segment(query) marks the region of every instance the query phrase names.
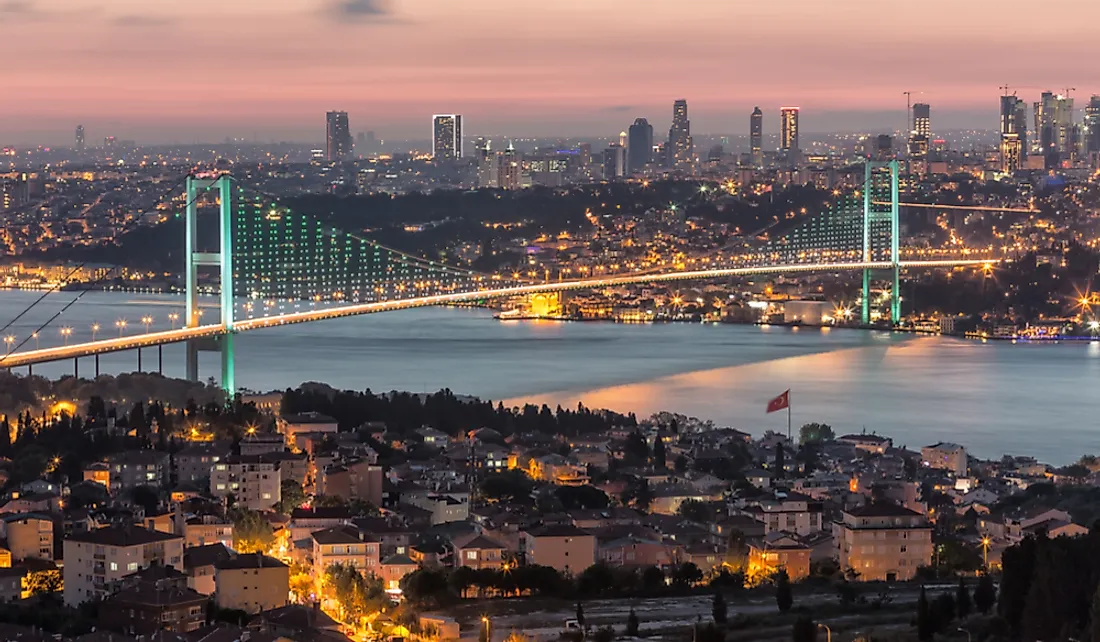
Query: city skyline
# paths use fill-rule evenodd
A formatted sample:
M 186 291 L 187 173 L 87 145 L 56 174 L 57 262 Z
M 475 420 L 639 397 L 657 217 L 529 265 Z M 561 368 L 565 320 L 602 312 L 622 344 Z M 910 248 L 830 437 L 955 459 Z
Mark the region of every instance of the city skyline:
M 479 0 L 459 6 L 439 0 L 292 0 L 272 7 L 254 0 L 240 0 L 228 8 L 208 0 L 195 0 L 185 9 L 121 0 L 104 7 L 89 0 L 24 0 L 0 3 L 0 32 L 4 54 L 35 63 L 8 70 L 8 99 L 0 108 L 0 142 L 72 144 L 73 127 L 83 123 L 93 141 L 109 135 L 146 142 L 203 142 L 231 136 L 261 140 L 320 140 L 324 131 L 316 115 L 335 108 L 348 110 L 355 131 L 370 129 L 389 137 L 423 138 L 423 119 L 444 111 L 469 115 L 468 135 L 513 131 L 531 135 L 612 135 L 642 116 L 663 131 L 672 99 L 686 98 L 692 106 L 693 129 L 706 133 L 748 133 L 745 115 L 758 103 L 767 115 L 790 103 L 803 107 L 803 132 L 901 128 L 905 120 L 903 91 L 913 91 L 913 100 L 936 105 L 937 128 L 996 128 L 998 84 L 1020 86 L 1020 96 L 1031 103 L 1042 89 L 1076 86 L 1079 106 L 1100 90 L 1100 75 L 1090 64 L 1087 26 L 1100 16 L 1100 7 L 1074 6 L 1075 21 L 1067 27 L 1035 23 L 1021 37 L 1031 46 L 1005 49 L 996 45 L 1005 33 L 1012 33 L 1024 2 L 1009 0 L 991 12 L 984 2 L 960 6 L 937 0 L 925 4 L 924 18 L 939 25 L 915 38 L 897 30 L 904 16 L 901 7 L 866 13 L 850 0 L 819 6 L 807 2 L 771 7 L 704 0 L 685 12 L 674 6 L 652 6 L 640 12 L 624 0 L 609 0 L 597 6 L 574 0 L 536 8 L 498 0 Z M 510 47 L 552 47 L 561 54 L 534 62 L 522 56 L 484 58 L 485 47 L 506 51 Z M 638 85 L 629 74 L 607 74 L 612 69 L 641 68 L 651 80 Z M 961 28 L 982 23 L 982 31 L 959 38 Z M 778 117 L 765 118 L 765 132 L 777 133 Z M 450 32 L 479 35 L 452 40 Z M 662 39 L 635 37 L 650 31 Z

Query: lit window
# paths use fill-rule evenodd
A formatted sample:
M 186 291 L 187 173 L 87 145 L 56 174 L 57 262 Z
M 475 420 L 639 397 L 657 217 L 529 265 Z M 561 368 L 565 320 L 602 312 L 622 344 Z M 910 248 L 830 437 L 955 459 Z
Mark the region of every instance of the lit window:
M 138 569 L 138 563 L 136 562 L 132 562 L 127 565 L 127 570 L 131 572 L 139 570 Z
M 466 558 L 469 560 L 476 560 L 477 558 L 477 551 L 473 550 L 471 550 L 466 552 Z
M 117 571 L 118 569 L 118 564 L 115 562 L 111 562 L 110 565 L 110 570 L 113 571 Z

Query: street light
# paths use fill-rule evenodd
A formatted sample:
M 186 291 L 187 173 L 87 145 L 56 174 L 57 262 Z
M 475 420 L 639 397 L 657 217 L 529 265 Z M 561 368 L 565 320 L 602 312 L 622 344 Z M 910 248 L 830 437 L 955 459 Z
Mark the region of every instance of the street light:
M 34 338 L 35 342 L 35 349 L 38 350 L 39 348 L 39 333 L 40 332 L 36 331 L 32 333 L 32 337 Z
M 168 317 L 172 324 L 172 328 L 174 331 L 176 327 L 176 323 L 179 318 L 179 313 L 168 313 Z
M 958 632 L 962 632 L 966 634 L 968 642 L 971 642 L 972 638 L 971 634 L 969 631 L 961 627 L 957 629 Z
M 94 323 L 91 327 L 92 333 L 92 335 L 93 343 L 96 339 L 96 335 L 100 328 L 100 326 L 98 323 Z
M 127 325 L 127 321 L 124 319 L 118 319 L 115 324 L 119 329 L 119 338 L 122 338 L 123 332 Z
M 491 642 L 490 620 L 488 616 L 483 616 L 481 618 L 485 628 L 485 638 L 487 642 Z
M 150 316 L 145 316 L 141 318 L 141 322 L 145 325 L 145 329 L 146 333 L 149 333 L 150 326 L 154 319 Z
M 826 642 L 831 642 L 831 628 L 827 625 L 823 623 L 817 623 L 817 627 L 826 629 L 827 634 L 827 638 Z
M 4 337 L 4 341 L 7 347 L 7 353 L 10 354 L 15 338 L 13 335 L 8 335 Z
M 68 345 L 69 336 L 72 334 L 72 327 L 62 327 L 59 331 L 63 337 L 65 345 Z
M 984 565 L 988 571 L 988 554 L 991 543 L 991 539 L 987 536 L 984 536 L 981 541 L 983 552 Z

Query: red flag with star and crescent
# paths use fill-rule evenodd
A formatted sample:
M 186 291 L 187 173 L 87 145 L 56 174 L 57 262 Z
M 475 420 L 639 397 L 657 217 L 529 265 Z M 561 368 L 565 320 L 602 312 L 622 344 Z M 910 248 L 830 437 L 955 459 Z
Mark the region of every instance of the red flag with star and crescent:
M 768 403 L 766 413 L 771 413 L 789 408 L 789 399 L 790 389 L 772 399 Z

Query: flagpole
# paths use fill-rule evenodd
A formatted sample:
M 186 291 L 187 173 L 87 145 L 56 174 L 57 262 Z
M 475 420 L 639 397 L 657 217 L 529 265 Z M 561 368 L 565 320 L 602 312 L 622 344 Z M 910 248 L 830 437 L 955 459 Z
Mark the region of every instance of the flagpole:
M 791 421 L 791 414 L 790 395 L 788 389 L 788 400 L 787 404 L 788 416 L 788 441 L 790 442 L 792 438 Z

